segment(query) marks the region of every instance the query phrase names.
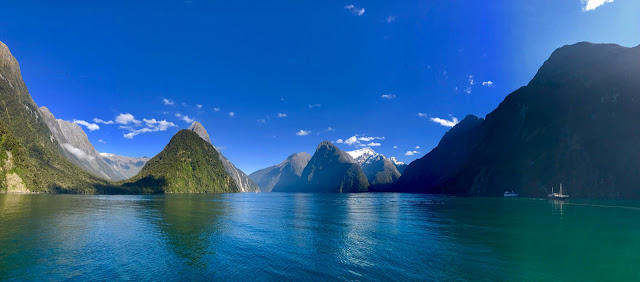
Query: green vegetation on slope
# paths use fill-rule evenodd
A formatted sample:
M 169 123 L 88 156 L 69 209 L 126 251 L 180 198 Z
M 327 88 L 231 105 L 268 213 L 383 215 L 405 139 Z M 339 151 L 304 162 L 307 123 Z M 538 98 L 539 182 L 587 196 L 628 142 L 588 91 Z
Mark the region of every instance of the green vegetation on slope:
M 219 159 L 219 154 L 213 146 L 205 141 L 196 133 L 189 130 L 179 130 L 163 150 L 149 161 L 135 177 L 122 183 L 122 187 L 133 193 L 222 193 L 240 192 L 239 191 L 232 178 L 225 170 L 222 163 Z

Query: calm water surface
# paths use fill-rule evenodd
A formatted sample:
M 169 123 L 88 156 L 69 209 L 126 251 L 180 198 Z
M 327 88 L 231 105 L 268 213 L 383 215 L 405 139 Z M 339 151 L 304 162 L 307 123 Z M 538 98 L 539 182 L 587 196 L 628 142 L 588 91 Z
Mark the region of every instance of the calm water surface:
M 299 194 L 265 193 L 252 194 L 133 196 L 5 195 L 0 195 L 0 279 L 17 280 L 113 279 L 226 280 L 289 280 L 300 278 L 320 280 L 640 280 L 640 202 L 572 201 L 564 203 L 545 200 L 519 199 L 453 198 L 408 194 Z

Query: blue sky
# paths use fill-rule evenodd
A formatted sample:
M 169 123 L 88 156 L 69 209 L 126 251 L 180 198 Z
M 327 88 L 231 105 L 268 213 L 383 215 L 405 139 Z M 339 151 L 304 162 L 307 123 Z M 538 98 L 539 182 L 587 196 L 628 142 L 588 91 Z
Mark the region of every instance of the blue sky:
M 0 22 L 0 40 L 7 44 L 21 65 L 23 77 L 36 104 L 49 107 L 58 119 L 86 121 L 85 131 L 98 151 L 131 156 L 152 156 L 158 153 L 178 130 L 188 127 L 191 120 L 200 121 L 208 130 L 213 142 L 233 162 L 247 173 L 278 163 L 291 153 L 304 151 L 312 153 L 322 140 L 341 141 L 340 149 L 351 150 L 370 143 L 377 152 L 408 162 L 422 156 L 434 147 L 456 119 L 472 114 L 484 117 L 511 92 L 527 83 L 555 48 L 582 41 L 637 46 L 640 41 L 640 1 L 630 0 L 396 1 L 173 1 L 25 1 L 5 1 Z

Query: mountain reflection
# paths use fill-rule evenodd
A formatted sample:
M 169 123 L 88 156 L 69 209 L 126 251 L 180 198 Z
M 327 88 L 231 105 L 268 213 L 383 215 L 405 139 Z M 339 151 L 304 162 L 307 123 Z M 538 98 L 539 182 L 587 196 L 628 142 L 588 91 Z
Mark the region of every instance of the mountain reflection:
M 224 219 L 229 209 L 228 203 L 224 199 L 226 195 L 218 194 L 176 194 L 174 195 L 167 195 L 149 203 L 153 209 L 157 210 L 157 217 L 153 217 L 153 222 L 161 230 L 161 235 L 166 241 L 170 249 L 179 256 L 185 259 L 188 265 L 205 268 L 211 260 L 207 257 L 216 255 L 216 244 L 218 240 L 218 235 L 225 231 Z

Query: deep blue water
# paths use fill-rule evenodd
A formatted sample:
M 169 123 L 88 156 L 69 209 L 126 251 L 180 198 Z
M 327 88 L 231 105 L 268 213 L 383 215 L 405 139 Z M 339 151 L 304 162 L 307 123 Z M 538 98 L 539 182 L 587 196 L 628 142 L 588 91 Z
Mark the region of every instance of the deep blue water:
M 264 193 L 247 194 L 136 196 L 4 195 L 0 195 L 0 278 L 14 280 L 87 280 L 290 280 L 299 279 L 322 280 L 515 280 L 632 279 L 639 278 L 640 248 L 640 210 L 633 205 L 620 207 L 611 203 L 560 203 L 543 200 L 513 199 L 465 199 L 409 194 L 303 194 Z

